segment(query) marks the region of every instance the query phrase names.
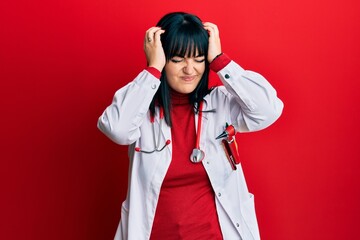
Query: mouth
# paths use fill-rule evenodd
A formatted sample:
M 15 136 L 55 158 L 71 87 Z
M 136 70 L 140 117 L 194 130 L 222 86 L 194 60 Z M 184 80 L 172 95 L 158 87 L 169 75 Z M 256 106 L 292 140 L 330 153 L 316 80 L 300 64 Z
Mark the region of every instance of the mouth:
M 181 79 L 187 82 L 194 81 L 192 80 L 196 79 L 196 76 L 185 76 L 181 77 Z

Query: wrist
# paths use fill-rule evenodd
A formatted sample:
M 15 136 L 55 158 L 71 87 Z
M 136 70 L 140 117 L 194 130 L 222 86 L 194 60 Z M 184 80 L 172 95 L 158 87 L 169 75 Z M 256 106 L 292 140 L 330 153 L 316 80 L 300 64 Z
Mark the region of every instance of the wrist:
M 209 62 L 211 63 L 223 54 L 223 52 L 222 52 L 218 54 Z
M 146 70 L 154 76 L 159 79 L 161 78 L 161 71 L 160 71 L 156 68 L 148 66 L 148 67 L 145 68 L 145 70 Z
M 158 70 L 159 72 L 163 72 L 162 71 L 164 67 L 165 66 L 162 66 L 154 64 L 149 64 L 148 67 L 154 68 Z
M 220 71 L 222 69 L 231 62 L 231 60 L 227 54 L 224 53 L 220 55 L 210 63 L 210 69 L 216 72 Z

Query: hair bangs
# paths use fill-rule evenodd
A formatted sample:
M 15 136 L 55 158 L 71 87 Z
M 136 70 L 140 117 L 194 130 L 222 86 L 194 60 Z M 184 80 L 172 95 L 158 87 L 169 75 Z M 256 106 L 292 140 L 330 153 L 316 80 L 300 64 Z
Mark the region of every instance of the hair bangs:
M 205 56 L 207 55 L 208 43 L 208 39 L 207 32 L 203 29 L 199 29 L 199 27 L 188 23 L 183 25 L 177 32 L 169 33 L 167 41 L 169 45 L 164 47 L 167 49 L 164 49 L 167 54 L 166 58 L 169 60 L 175 56 L 186 57 L 191 58 L 189 57 Z

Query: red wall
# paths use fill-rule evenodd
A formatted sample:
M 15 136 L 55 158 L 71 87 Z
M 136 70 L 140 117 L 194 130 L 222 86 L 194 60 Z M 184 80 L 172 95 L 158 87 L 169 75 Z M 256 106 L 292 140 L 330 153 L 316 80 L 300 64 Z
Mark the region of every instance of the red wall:
M 356 239 L 360 222 L 359 149 L 360 127 L 359 89 L 360 63 L 360 2 L 355 0 L 331 1 L 296 0 L 292 1 L 244 1 L 224 0 L 215 2 L 187 0 L 180 1 L 140 0 L 131 1 L 95 0 L 25 1 L 0 1 L 0 12 L 1 145 L 0 158 L 0 239 L 112 239 L 119 219 L 120 205 L 126 194 L 127 166 L 126 148 L 112 143 L 97 130 L 96 123 L 98 117 L 111 100 L 115 90 L 134 78 L 146 65 L 142 48 L 144 31 L 155 23 L 165 13 L 176 10 L 190 11 L 199 15 L 203 20 L 217 23 L 220 29 L 224 51 L 244 67 L 262 73 L 274 85 L 285 104 L 283 115 L 273 126 L 261 132 L 239 136 L 242 159 L 250 191 L 255 193 L 259 224 L 263 239 L 269 240 Z

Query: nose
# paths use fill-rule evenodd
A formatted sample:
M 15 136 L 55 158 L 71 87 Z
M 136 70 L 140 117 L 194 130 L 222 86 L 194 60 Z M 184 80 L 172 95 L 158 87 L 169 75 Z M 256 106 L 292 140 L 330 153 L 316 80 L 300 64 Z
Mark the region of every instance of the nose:
M 183 67 L 183 72 L 186 74 L 191 75 L 194 71 L 194 66 L 191 60 L 190 59 L 186 59 L 184 69 Z

